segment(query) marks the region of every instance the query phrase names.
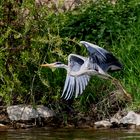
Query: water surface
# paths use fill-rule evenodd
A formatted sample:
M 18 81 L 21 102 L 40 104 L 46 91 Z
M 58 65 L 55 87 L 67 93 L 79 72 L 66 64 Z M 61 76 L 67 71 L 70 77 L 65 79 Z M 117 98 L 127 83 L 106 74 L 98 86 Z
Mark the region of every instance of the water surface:
M 39 128 L 35 128 L 31 129 L 27 129 L 9 130 L 4 132 L 0 132 L 0 140 L 140 140 L 140 131 L 124 130 L 119 129 L 115 130 L 114 129 L 104 130 L 83 129 L 63 129 Z

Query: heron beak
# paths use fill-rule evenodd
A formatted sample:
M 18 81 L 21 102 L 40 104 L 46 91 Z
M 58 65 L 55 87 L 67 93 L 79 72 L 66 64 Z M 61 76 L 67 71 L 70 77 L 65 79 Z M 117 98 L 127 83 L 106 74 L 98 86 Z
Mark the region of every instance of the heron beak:
M 46 67 L 54 67 L 56 65 L 53 63 L 49 64 L 43 64 L 39 66 Z

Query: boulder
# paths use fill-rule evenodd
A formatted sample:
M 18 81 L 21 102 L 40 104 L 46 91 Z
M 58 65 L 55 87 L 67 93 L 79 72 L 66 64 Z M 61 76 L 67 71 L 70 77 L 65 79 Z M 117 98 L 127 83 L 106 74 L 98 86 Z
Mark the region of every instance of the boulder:
M 111 123 L 114 124 L 118 124 L 119 125 L 120 124 L 120 120 L 114 117 L 113 116 L 110 120 Z
M 121 126 L 133 129 L 134 128 L 140 128 L 140 114 L 138 114 L 133 111 L 129 111 L 123 118 L 120 113 L 115 114 L 113 117 L 108 120 L 104 120 L 100 121 L 94 123 L 96 129 L 97 128 L 108 128 L 112 127 L 110 128 L 123 127 Z
M 28 105 L 15 105 L 7 107 L 7 111 L 9 119 L 13 121 L 17 121 L 21 120 L 26 121 L 33 119 L 40 118 L 38 117 L 46 118 L 55 116 L 55 113 L 51 110 L 48 108 L 44 106 L 40 105 L 35 108 L 32 107 L 34 106 Z
M 47 118 L 55 116 L 55 115 L 54 111 L 50 110 L 49 108 L 42 105 L 38 105 L 36 110 L 37 110 L 38 115 L 43 118 Z
M 112 124 L 111 122 L 106 120 L 101 120 L 103 121 L 98 121 L 94 123 L 96 129 L 97 128 L 109 128 L 113 125 Z
M 121 124 L 128 125 L 133 125 L 140 126 L 140 115 L 134 112 L 135 111 L 129 111 L 131 112 L 127 112 L 129 113 L 121 119 L 120 122 Z
M 125 111 L 121 111 L 123 112 L 117 112 L 114 116 L 110 118 L 110 122 L 111 122 L 113 126 L 112 125 L 113 129 L 115 127 L 119 127 L 120 123 L 121 118 L 122 120 L 122 115 L 124 115 Z
M 9 127 L 5 125 L 0 123 L 0 131 L 6 131 Z

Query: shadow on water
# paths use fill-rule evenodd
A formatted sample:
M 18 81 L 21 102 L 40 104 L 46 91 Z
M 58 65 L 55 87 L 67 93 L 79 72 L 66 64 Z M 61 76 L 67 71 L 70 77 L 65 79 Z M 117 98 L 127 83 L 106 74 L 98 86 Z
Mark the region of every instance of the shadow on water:
M 0 140 L 38 140 L 140 140 L 140 131 L 124 130 L 119 129 L 119 130 L 110 129 L 108 130 L 102 130 L 84 129 L 60 129 L 42 128 L 32 128 L 34 129 L 29 129 L 9 130 L 4 132 L 0 132 Z

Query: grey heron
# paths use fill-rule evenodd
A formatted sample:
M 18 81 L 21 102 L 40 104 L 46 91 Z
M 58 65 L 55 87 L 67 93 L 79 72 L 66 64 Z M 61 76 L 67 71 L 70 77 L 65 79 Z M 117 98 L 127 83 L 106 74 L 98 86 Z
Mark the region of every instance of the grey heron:
M 81 41 L 80 43 L 84 45 L 87 49 L 89 52 L 89 57 L 85 57 L 75 54 L 70 54 L 68 57 L 68 65 L 66 65 L 60 62 L 57 62 L 49 64 L 43 64 L 40 66 L 45 67 L 50 67 L 63 68 L 67 70 L 67 74 L 64 87 L 63 92 L 61 96 L 62 97 L 67 100 L 72 98 L 74 96 L 76 98 L 83 93 L 92 75 L 96 75 L 102 78 L 106 79 L 113 78 L 106 72 L 111 71 L 122 70 L 122 65 L 114 55 L 113 57 L 113 54 L 102 48 L 96 45 L 89 43 L 90 42 Z

